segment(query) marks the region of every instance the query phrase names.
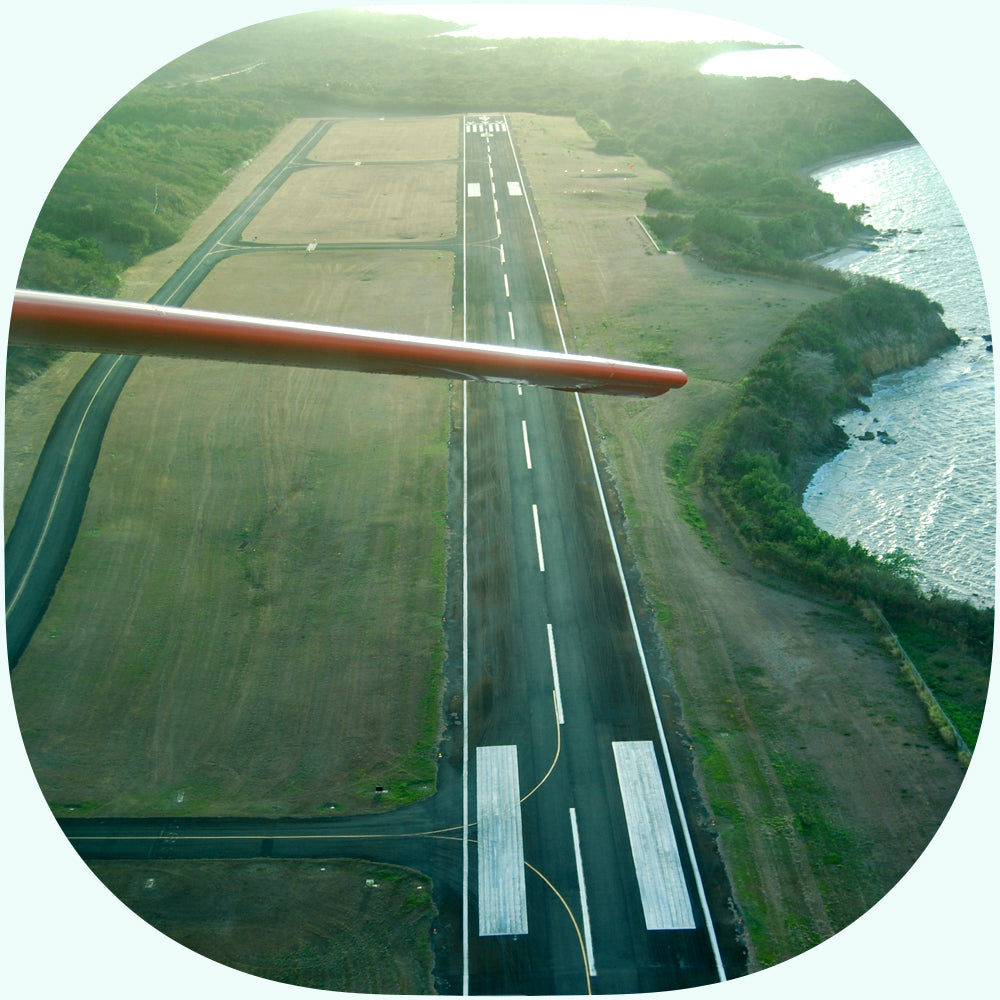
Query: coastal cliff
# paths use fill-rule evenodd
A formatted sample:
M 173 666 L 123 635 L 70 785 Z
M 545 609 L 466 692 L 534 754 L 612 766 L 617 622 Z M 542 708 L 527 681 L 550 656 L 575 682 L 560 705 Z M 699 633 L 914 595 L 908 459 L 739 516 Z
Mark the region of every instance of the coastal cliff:
M 809 308 L 788 324 L 743 383 L 739 398 L 725 421 L 708 468 L 721 480 L 730 479 L 730 473 L 749 464 L 767 467 L 798 499 L 817 468 L 847 445 L 847 437 L 834 420 L 845 412 L 864 407 L 861 398 L 871 394 L 875 379 L 890 372 L 916 367 L 958 343 L 961 338 L 942 321 L 943 308 L 920 292 L 879 278 L 855 279 L 844 294 Z
M 820 587 L 840 597 L 873 599 L 888 613 L 937 621 L 942 629 L 964 642 L 969 636 L 968 622 L 955 626 L 954 602 L 923 596 L 903 555 L 878 558 L 862 546 L 822 531 L 801 508 L 801 494 L 816 469 L 847 445 L 847 436 L 834 420 L 842 414 L 860 406 L 879 375 L 919 365 L 961 341 L 942 321 L 942 307 L 918 291 L 878 278 L 859 278 L 841 295 L 813 306 L 792 319 L 743 382 L 737 399 L 700 463 L 703 482 L 732 525 L 746 549 L 757 561 L 801 582 Z

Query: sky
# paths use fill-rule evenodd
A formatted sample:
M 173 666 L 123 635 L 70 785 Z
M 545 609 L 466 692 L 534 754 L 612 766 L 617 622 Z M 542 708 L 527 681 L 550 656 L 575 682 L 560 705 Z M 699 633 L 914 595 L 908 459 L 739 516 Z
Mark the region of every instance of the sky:
M 772 43 L 782 41 L 779 36 L 735 21 L 695 12 L 622 4 L 396 4 L 366 8 L 386 12 L 405 10 L 441 20 L 476 25 L 468 34 L 485 38 L 520 37 L 564 37 L 685 41 L 753 40 Z
M 37 0 L 7 5 L 3 15 L 4 57 L 0 63 L 7 143 L 2 163 L 4 240 L 0 244 L 0 306 L 8 310 L 20 259 L 38 209 L 61 167 L 95 121 L 131 87 L 181 53 L 229 31 L 267 19 L 327 6 L 320 0 L 176 0 L 158 7 L 129 0 Z M 675 0 L 690 11 L 733 19 L 807 46 L 864 83 L 910 126 L 940 168 L 968 220 L 995 315 L 1000 315 L 1000 207 L 995 195 L 995 169 L 1000 151 L 994 129 L 984 126 L 983 111 L 996 91 L 996 33 L 983 0 L 951 0 L 946 4 L 839 0 L 834 4 L 813 4 L 795 0 Z M 5 858 L 2 871 L 4 984 L 23 997 L 69 989 L 88 1000 L 99 984 L 101 1000 L 123 1000 L 141 993 L 146 1000 L 207 1000 L 236 994 L 243 1000 L 299 1000 L 312 995 L 245 977 L 236 975 L 158 937 L 94 884 L 53 824 L 27 766 L 8 692 L 0 700 L 5 815 L 22 821 L 5 825 Z M 992 900 L 1000 890 L 996 868 L 988 865 L 989 834 L 1000 822 L 995 791 L 999 763 L 997 694 L 992 691 L 989 723 L 966 782 L 944 826 L 911 873 L 879 905 L 835 938 L 794 961 L 742 981 L 697 991 L 697 1000 L 782 1000 L 808 995 L 814 1000 L 838 1000 L 847 994 L 928 1000 L 949 994 L 988 995 L 984 977 L 995 975 Z M 612 28 L 627 23 L 628 12 L 617 10 L 603 21 Z M 575 14 L 563 27 L 582 26 L 590 15 Z M 652 22 L 660 14 L 647 3 L 645 17 Z M 519 4 L 536 18 L 536 5 Z M 108 963 L 109 942 L 113 942 L 115 961 Z

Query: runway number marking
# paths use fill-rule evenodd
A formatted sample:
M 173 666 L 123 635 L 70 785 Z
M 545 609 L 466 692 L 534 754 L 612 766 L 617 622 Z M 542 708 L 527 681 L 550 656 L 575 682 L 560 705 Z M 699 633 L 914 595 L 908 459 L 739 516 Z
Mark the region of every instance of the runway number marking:
M 516 746 L 476 747 L 477 796 L 477 835 L 480 936 L 520 935 L 528 933 L 521 810 Z
M 538 558 L 540 571 L 544 573 L 545 567 L 539 523 L 537 504 L 532 504 L 532 509 L 536 540 Z
M 626 820 L 646 923 L 647 930 L 692 929 L 696 926 L 652 741 L 614 742 L 613 747 Z

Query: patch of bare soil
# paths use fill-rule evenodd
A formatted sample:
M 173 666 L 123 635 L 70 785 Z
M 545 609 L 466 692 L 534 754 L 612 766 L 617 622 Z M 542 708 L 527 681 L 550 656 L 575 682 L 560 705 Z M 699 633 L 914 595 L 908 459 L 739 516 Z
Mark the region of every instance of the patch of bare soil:
M 914 693 L 901 681 L 897 665 L 878 647 L 875 635 L 853 610 L 767 577 L 748 566 L 720 520 L 712 525 L 717 544 L 710 552 L 689 523 L 664 469 L 668 452 L 678 441 L 703 439 L 730 404 L 736 384 L 792 315 L 825 295 L 814 289 L 763 279 L 716 274 L 688 258 L 656 253 L 632 217 L 643 212 L 643 192 L 670 182 L 641 163 L 625 175 L 623 161 L 593 154 L 591 141 L 573 121 L 518 115 L 513 125 L 566 303 L 570 325 L 580 350 L 681 366 L 691 375 L 688 386 L 654 401 L 593 400 L 601 437 L 628 516 L 629 536 L 671 660 L 673 682 L 680 696 L 698 776 L 745 929 L 752 969 L 782 961 L 829 937 L 879 900 L 910 867 L 942 822 L 964 775 L 953 754 L 937 740 Z

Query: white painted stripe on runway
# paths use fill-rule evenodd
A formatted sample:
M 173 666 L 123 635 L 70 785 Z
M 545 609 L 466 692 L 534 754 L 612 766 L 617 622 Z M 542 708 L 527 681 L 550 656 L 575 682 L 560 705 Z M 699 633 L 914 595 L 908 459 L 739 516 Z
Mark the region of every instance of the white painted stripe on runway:
M 477 182 L 470 182 L 467 186 L 468 195 L 467 196 L 471 198 L 481 196 L 481 185 Z
M 526 461 L 527 468 L 531 471 L 532 467 L 531 457 L 526 424 L 526 420 L 522 420 L 522 425 L 523 437 Z
M 509 286 L 508 275 L 504 272 L 503 277 L 506 297 L 510 297 L 510 290 Z
M 493 201 L 495 213 L 499 214 L 498 213 L 499 209 L 498 208 L 498 204 L 496 198 L 494 197 Z M 495 193 L 495 187 L 494 189 L 494 195 Z
M 613 747 L 626 819 L 647 929 L 652 930 L 692 929 L 696 926 L 652 741 L 614 742 Z
M 499 245 L 500 257 L 500 261 L 502 265 L 505 264 L 505 253 L 503 244 L 502 243 Z
M 554 638 L 553 628 L 551 624 L 547 624 L 547 628 L 551 666 L 552 670 L 558 722 L 560 725 L 564 724 L 564 716 L 562 703 Z
M 516 388 L 519 396 L 523 396 L 522 386 L 519 383 Z
M 507 187 L 509 196 L 515 197 L 524 195 L 523 194 L 520 183 L 516 181 L 507 181 Z
M 580 893 L 583 929 L 589 976 L 593 977 L 597 975 L 594 958 L 591 928 L 579 837 L 575 808 L 571 807 L 569 811 Z
M 545 571 L 544 559 L 541 539 L 537 505 L 533 503 L 532 508 L 539 565 L 541 573 Z
M 515 331 L 512 314 L 509 310 L 508 314 L 510 330 L 511 339 L 516 341 Z
M 477 838 L 480 936 L 519 935 L 528 933 L 520 796 L 516 746 L 477 747 L 476 756 L 477 788 Z
M 492 166 L 492 162 L 491 158 L 492 157 L 488 158 L 489 170 L 489 175 L 491 180 L 495 179 L 494 178 L 494 172 Z
M 500 221 L 498 216 L 496 220 L 497 224 L 497 235 L 498 237 L 502 235 L 502 231 Z

